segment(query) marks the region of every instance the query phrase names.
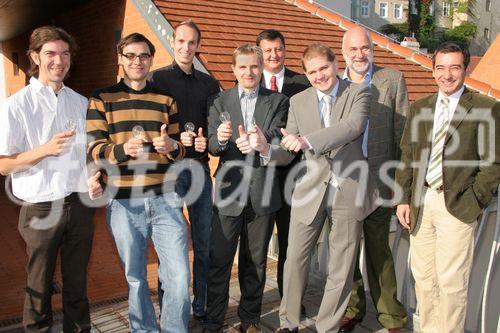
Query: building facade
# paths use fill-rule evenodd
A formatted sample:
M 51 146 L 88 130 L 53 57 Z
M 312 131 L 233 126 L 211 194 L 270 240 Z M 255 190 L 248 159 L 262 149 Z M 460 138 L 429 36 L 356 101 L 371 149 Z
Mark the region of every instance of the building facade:
M 472 55 L 484 55 L 491 44 L 500 32 L 500 20 L 498 19 L 500 15 L 500 4 L 498 0 L 476 0 L 472 10 L 473 15 L 470 20 L 475 23 L 477 27 L 476 34 L 470 46 L 470 51 Z
M 351 3 L 351 18 L 356 21 L 372 29 L 377 30 L 382 26 L 386 24 L 403 23 L 407 22 L 408 12 L 408 1 L 400 0 L 353 0 Z

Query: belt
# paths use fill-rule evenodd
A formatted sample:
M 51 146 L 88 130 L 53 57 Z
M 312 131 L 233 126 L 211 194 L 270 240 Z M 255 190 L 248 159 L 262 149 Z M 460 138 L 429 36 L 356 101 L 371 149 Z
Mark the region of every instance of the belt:
M 441 186 L 436 189 L 436 191 L 443 191 L 444 189 L 444 185 L 442 184 Z M 430 188 L 430 186 L 426 180 L 424 183 L 424 185 L 425 187 Z

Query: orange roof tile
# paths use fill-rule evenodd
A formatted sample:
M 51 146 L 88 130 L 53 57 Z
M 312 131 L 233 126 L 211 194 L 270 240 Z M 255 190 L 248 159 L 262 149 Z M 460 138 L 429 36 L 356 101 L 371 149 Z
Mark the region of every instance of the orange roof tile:
M 154 0 L 156 5 L 173 27 L 184 20 L 191 19 L 198 24 L 203 36 L 199 58 L 210 73 L 218 80 L 224 89 L 232 87 L 236 81 L 230 67 L 232 53 L 237 46 L 247 43 L 253 44 L 258 33 L 264 29 L 273 28 L 281 31 L 286 38 L 287 54 L 286 66 L 294 70 L 302 72 L 300 58 L 304 49 L 313 42 L 321 42 L 330 46 L 338 57 L 340 71 L 346 67 L 341 54 L 342 37 L 345 29 L 358 25 L 346 18 L 322 8 L 306 0 L 285 1 L 278 0 Z M 404 73 L 408 88 L 410 102 L 438 91 L 430 70 L 432 64 L 428 57 L 391 42 L 385 37 L 372 33 L 372 38 L 375 44 L 374 55 L 376 63 L 381 66 L 394 68 Z
M 470 77 L 476 80 L 481 81 L 489 85 L 493 89 L 500 90 L 500 75 L 498 75 L 500 72 L 500 35 L 497 36 L 470 75 Z

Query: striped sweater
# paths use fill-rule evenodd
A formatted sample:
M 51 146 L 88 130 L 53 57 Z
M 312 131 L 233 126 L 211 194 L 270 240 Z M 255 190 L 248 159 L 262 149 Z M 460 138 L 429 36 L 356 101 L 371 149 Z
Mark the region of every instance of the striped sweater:
M 174 191 L 175 176 L 168 171 L 173 161 L 183 158 L 185 154 L 185 149 L 179 141 L 179 128 L 177 106 L 173 99 L 148 83 L 144 89 L 137 91 L 127 86 L 123 80 L 117 84 L 110 87 L 94 91 L 90 99 L 86 122 L 88 142 L 88 148 L 87 152 L 90 160 L 94 161 L 100 168 L 104 169 L 103 181 L 112 197 L 121 199 L 126 198 L 151 196 Z M 144 153 L 137 158 L 133 158 L 125 154 L 124 145 L 133 135 L 132 128 L 139 124 L 145 131 L 146 141 L 144 145 Z M 160 136 L 160 129 L 163 124 L 167 124 L 167 133 L 172 139 L 176 140 L 179 148 L 167 155 L 157 153 L 152 144 L 152 138 Z

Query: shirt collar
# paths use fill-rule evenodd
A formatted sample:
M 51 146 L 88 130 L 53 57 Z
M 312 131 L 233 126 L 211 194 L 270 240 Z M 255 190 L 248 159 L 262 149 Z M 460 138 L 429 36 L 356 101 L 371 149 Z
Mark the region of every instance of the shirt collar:
M 449 102 L 454 102 L 454 104 L 458 104 L 458 101 L 463 93 L 465 87 L 462 84 L 462 87 L 457 91 L 451 95 L 449 96 L 444 95 L 441 91 L 438 92 L 438 96 L 437 103 L 439 103 L 443 98 L 447 97 L 449 100 Z
M 337 77 L 336 83 L 332 90 L 331 91 L 329 95 L 331 95 L 333 98 L 336 97 L 339 87 L 339 78 Z M 322 92 L 321 91 L 316 89 L 317 94 L 318 98 L 319 101 L 321 102 L 323 98 L 326 94 Z
M 174 70 L 178 77 L 184 77 L 184 76 L 197 78 L 196 72 L 193 64 L 191 74 L 186 74 L 174 60 L 172 64 L 172 66 Z
M 265 78 L 266 82 L 270 80 L 273 75 L 276 76 L 277 81 L 278 80 L 284 77 L 285 70 L 285 66 L 283 66 L 283 67 L 278 73 L 274 74 L 265 70 L 263 70 L 264 80 Z
M 251 98 L 257 97 L 259 89 L 259 85 L 257 85 L 255 89 L 254 89 L 250 92 L 246 92 L 240 85 L 239 83 L 238 86 L 238 95 L 241 100 L 243 92 L 245 92 L 245 95 L 250 97 Z
M 370 65 L 363 79 L 363 83 L 366 85 L 370 85 L 371 83 L 372 78 L 373 64 L 370 64 Z M 345 80 L 352 82 L 350 78 L 349 77 L 349 67 L 346 67 L 342 77 Z
M 39 93 L 43 90 L 41 89 L 47 89 L 51 91 L 55 94 L 55 93 L 51 87 L 45 85 L 36 78 L 35 77 L 31 77 L 29 82 L 32 87 L 34 88 L 37 93 Z M 61 88 L 57 93 L 58 94 L 66 90 L 66 87 L 63 82 Z

